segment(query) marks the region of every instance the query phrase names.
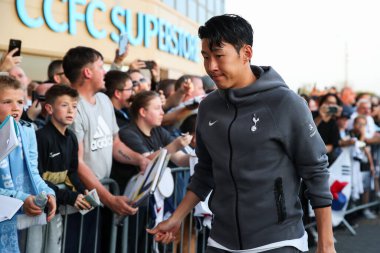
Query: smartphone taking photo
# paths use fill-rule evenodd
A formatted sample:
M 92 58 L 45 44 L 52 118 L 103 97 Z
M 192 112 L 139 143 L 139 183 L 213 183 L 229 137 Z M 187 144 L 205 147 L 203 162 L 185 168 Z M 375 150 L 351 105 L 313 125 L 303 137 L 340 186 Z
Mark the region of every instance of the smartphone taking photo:
M 144 61 L 145 65 L 145 67 L 143 68 L 148 69 L 153 69 L 154 65 L 154 61 Z
M 10 39 L 8 50 L 8 52 L 9 52 L 15 49 L 16 48 L 18 48 L 18 51 L 14 53 L 13 57 L 14 56 L 20 56 L 21 54 L 21 44 L 22 44 L 21 40 L 14 39 Z
M 118 52 L 119 56 L 125 53 L 126 52 L 126 48 L 128 43 L 128 37 L 127 33 L 122 33 L 124 34 L 120 34 L 119 39 L 119 50 Z

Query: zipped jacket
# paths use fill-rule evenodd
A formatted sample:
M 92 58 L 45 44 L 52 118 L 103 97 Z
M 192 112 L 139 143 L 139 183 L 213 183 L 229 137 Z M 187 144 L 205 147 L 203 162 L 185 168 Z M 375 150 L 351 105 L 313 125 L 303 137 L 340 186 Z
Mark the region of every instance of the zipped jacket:
M 209 95 L 201 102 L 198 114 L 196 136 L 197 144 L 196 153 L 199 160 L 188 188 L 203 200 L 213 190 L 209 203 L 210 208 L 214 215 L 212 225 L 211 238 L 225 247 L 234 250 L 250 249 L 279 241 L 301 238 L 305 232 L 302 221 L 302 209 L 298 195 L 301 178 L 305 181 L 308 189 L 306 193 L 313 208 L 331 206 L 332 197 L 329 188 L 326 149 L 304 99 L 291 91 L 273 68 L 250 66 L 258 80 L 245 88 L 217 90 Z

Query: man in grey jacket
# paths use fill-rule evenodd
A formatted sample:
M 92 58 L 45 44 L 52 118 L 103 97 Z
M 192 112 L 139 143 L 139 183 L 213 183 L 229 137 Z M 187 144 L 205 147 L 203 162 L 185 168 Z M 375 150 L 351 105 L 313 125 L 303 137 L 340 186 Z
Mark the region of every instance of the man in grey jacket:
M 196 135 L 197 145 L 196 152 L 199 159 L 185 197 L 170 219 L 161 223 L 149 232 L 155 235 L 155 240 L 167 243 L 173 240 L 182 220 L 200 200 L 204 200 L 208 193 L 213 190 L 209 205 L 214 215 L 212 227 L 207 249 L 207 253 L 228 252 L 242 252 L 248 253 L 261 252 L 307 252 L 307 235 L 303 226 L 301 205 L 298 196 L 301 177 L 308 187 L 307 195 L 316 215 L 319 238 L 317 252 L 335 252 L 333 241 L 330 206 L 332 198 L 329 189 L 326 149 L 314 123 L 309 110 L 303 99 L 288 88 L 277 72 L 270 67 L 251 66 L 253 31 L 249 23 L 241 17 L 234 15 L 223 15 L 212 18 L 199 28 L 199 36 L 202 41 L 202 53 L 206 71 L 219 88 L 203 100 L 199 108 Z

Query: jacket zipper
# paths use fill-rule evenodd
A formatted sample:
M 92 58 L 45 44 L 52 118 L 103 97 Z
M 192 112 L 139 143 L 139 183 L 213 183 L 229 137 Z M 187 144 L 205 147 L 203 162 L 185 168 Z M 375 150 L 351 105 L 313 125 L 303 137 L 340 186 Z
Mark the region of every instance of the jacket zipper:
M 233 152 L 231 140 L 231 128 L 237 117 L 237 109 L 235 105 L 234 104 L 235 113 L 234 117 L 230 124 L 228 128 L 228 140 L 230 151 L 229 167 L 230 173 L 234 186 L 236 194 L 235 210 L 236 216 L 236 221 L 238 234 L 239 244 L 239 248 L 242 249 L 243 247 L 241 235 L 239 218 L 238 215 L 238 201 L 239 197 L 237 189 L 237 185 L 232 171 L 232 160 Z

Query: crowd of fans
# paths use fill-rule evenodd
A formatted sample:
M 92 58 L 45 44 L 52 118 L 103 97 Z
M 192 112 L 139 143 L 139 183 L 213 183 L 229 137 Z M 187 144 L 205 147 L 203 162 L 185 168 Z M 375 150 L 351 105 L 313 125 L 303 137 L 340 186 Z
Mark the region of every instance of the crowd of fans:
M 326 145 L 330 167 L 342 151 L 342 148 L 349 148 L 350 152 L 352 169 L 351 194 L 351 205 L 367 204 L 371 198 L 380 198 L 379 178 L 380 172 L 379 162 L 380 154 L 380 110 L 379 97 L 375 94 L 366 92 L 356 93 L 351 87 L 343 87 L 339 93 L 335 88 L 319 91 L 313 90 L 311 94 L 301 94 L 307 102 L 312 113 L 319 132 Z M 378 217 L 369 209 L 367 208 L 362 211 L 365 218 L 372 219 Z
M 0 242 L 0 252 L 15 252 L 18 244 L 28 252 L 40 252 L 45 237 L 49 240 L 45 247 L 46 252 L 60 252 L 62 235 L 62 206 L 67 205 L 73 206 L 67 219 L 65 247 L 66 252 L 78 252 L 78 241 L 81 216 L 76 210 L 88 210 L 92 206 L 84 199 L 89 190 L 96 189 L 102 202 L 106 207 L 100 212 L 101 225 L 98 248 L 102 252 L 108 252 L 107 236 L 101 237 L 109 231 L 113 212 L 119 215 L 134 215 L 137 211 L 125 196 L 114 196 L 99 180 L 110 177 L 117 182 L 122 192 L 131 177 L 145 170 L 148 163 L 161 148 L 166 148 L 171 155 L 170 167 L 189 166 L 189 157 L 196 145 L 194 132 L 198 105 L 205 96 L 217 88 L 209 76 L 184 75 L 177 79 L 161 79 L 159 64 L 138 59 L 131 61 L 126 72 L 121 70 L 128 55 L 128 45 L 125 52 L 120 56 L 117 49 L 110 71 L 105 72 L 102 54 L 93 48 L 85 47 L 72 48 L 61 59 L 52 61 L 47 68 L 47 80 L 43 82 L 31 81 L 20 65 L 22 57 L 13 56 L 17 49 L 3 54 L 0 64 L 0 122 L 4 121 L 7 115 L 12 115 L 16 120 L 20 129 L 36 130 L 36 141 L 33 133 L 27 137 L 19 136 L 23 147 L 17 152 L 24 152 L 25 162 L 12 163 L 15 155 L 11 155 L 1 162 L 0 169 L 9 173 L 6 182 L 4 175 L 0 181 L 0 194 L 22 199 L 25 203 L 21 212 L 31 217 L 40 215 L 42 211 L 34 204 L 35 196 L 42 191 L 48 192 L 49 220 L 48 229 L 43 229 L 39 226 L 31 226 L 27 240 L 22 240 L 22 232 L 17 232 L 17 218 L 0 224 L 1 231 L 7 230 L 10 236 Z M 379 97 L 369 93 L 356 94 L 350 87 L 345 87 L 339 92 L 333 88 L 323 91 L 314 90 L 309 94 L 300 94 L 307 101 L 320 134 L 325 143 L 330 165 L 334 163 L 344 147 L 350 147 L 354 174 L 352 182 L 352 203 L 367 203 L 374 197 L 380 198 L 379 178 L 380 148 L 380 110 Z M 90 212 L 84 216 L 83 225 L 86 232 L 83 236 L 81 252 L 93 252 L 96 229 L 96 213 Z M 376 218 L 376 214 L 366 208 L 362 214 L 369 219 Z M 131 220 L 131 226 L 141 226 L 140 233 L 144 230 L 146 220 L 138 225 Z M 15 174 L 18 170 L 24 177 L 20 182 Z M 57 188 L 57 184 L 66 184 L 66 189 Z M 24 146 L 35 143 L 28 149 Z
M 52 61 L 47 68 L 47 81 L 31 81 L 20 65 L 22 57 L 14 56 L 15 50 L 4 53 L 0 63 L 0 90 L 18 90 L 20 96 L 15 99 L 15 103 L 4 93 L 0 105 L 7 105 L 6 109 L 0 111 L 2 122 L 8 114 L 14 116 L 20 128 L 25 127 L 36 131 L 36 144 L 30 152 L 39 154 L 24 169 L 40 176 L 44 181 L 38 182 L 44 185 L 38 188 L 6 187 L 17 183 L 6 184 L 2 182 L 0 194 L 15 197 L 19 191 L 24 193 L 22 199 L 25 203 L 22 211 L 32 217 L 40 215 L 42 211 L 34 204 L 36 196 L 42 191 L 48 193 L 49 202 L 56 202 L 57 207 L 49 204 L 49 227 L 33 226 L 16 234 L 16 226 L 12 227 L 13 240 L 1 240 L 0 251 L 18 252 L 17 245 L 27 252 L 40 252 L 43 246 L 46 252 L 61 252 L 62 224 L 66 222 L 65 252 L 78 252 L 81 215 L 77 210 L 89 210 L 92 206 L 84 199 L 90 190 L 96 189 L 102 203 L 106 206 L 100 213 L 101 227 L 98 231 L 99 245 L 94 244 L 96 230 L 96 212 L 90 212 L 83 216 L 84 232 L 81 243 L 81 252 L 93 252 L 95 245 L 102 252 L 108 251 L 107 234 L 112 224 L 112 214 L 125 215 L 135 215 L 138 209 L 133 206 L 126 197 L 113 195 L 99 180 L 112 177 L 118 183 L 122 194 L 131 176 L 144 172 L 149 162 L 161 148 L 166 148 L 171 156 L 169 167 L 189 166 L 189 155 L 195 146 L 194 128 L 197 108 L 203 97 L 216 88 L 210 78 L 186 74 L 178 79 L 160 79 L 160 69 L 157 63 L 138 59 L 131 61 L 127 71 L 121 71 L 129 49 L 128 44 L 125 53 L 119 55 L 117 48 L 111 69 L 106 74 L 102 54 L 93 48 L 79 46 L 69 50 L 62 59 Z M 9 162 L 9 166 L 0 165 L 10 174 L 10 181 L 16 181 L 14 165 Z M 133 224 L 133 218 L 130 227 L 134 234 L 135 226 L 140 226 L 140 233 L 144 233 L 145 223 Z M 63 220 L 65 212 L 69 212 L 67 222 Z M 147 207 L 142 207 L 139 212 L 148 212 Z M 68 205 L 72 207 L 68 211 L 61 208 Z M 15 225 L 18 221 L 14 218 L 10 221 Z M 56 186 L 60 184 L 66 185 L 65 189 Z M 6 227 L 8 222 L 4 222 L 0 227 Z M 181 129 L 188 129 L 193 131 L 182 132 Z M 26 206 L 29 198 L 31 207 Z M 186 187 L 185 180 L 182 188 Z M 46 237 L 48 242 L 43 243 Z M 27 142 L 21 139 L 21 143 Z

